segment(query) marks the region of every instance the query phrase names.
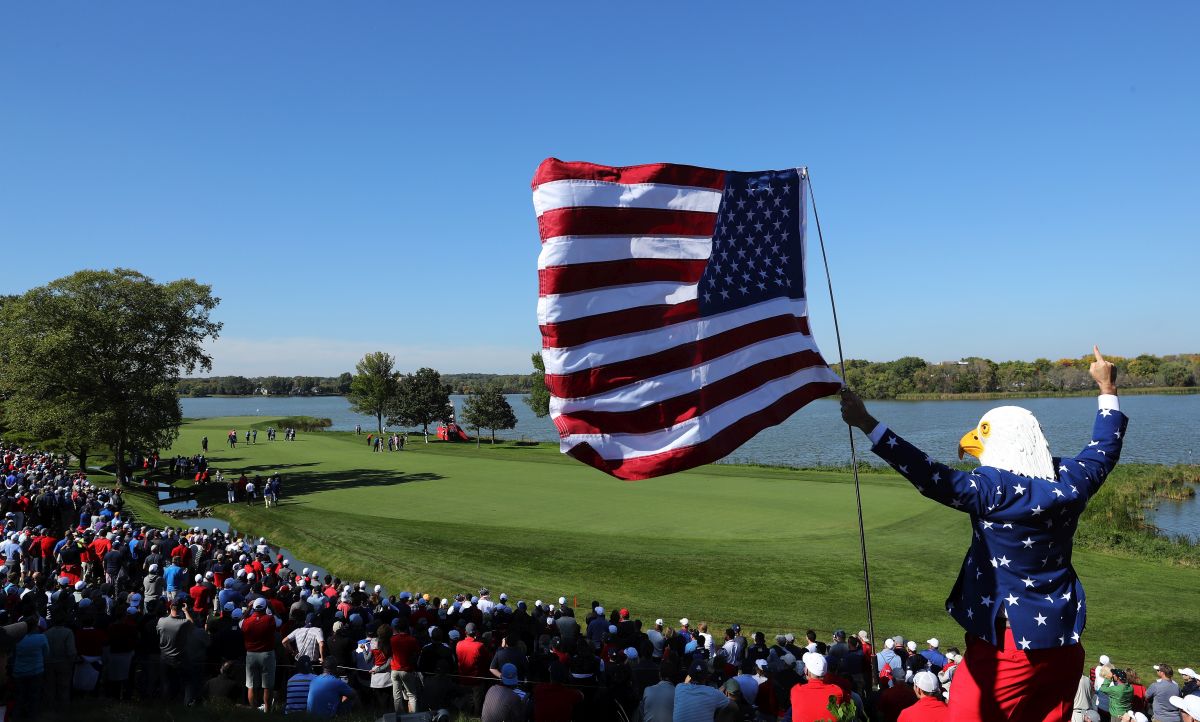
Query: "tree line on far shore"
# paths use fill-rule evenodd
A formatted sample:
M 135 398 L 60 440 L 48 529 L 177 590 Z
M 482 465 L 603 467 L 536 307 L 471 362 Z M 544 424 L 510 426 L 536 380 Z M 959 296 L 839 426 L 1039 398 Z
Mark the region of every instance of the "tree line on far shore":
M 1074 358 L 995 362 L 987 358 L 971 357 L 954 362 L 929 363 L 917 357 L 906 357 L 886 362 L 846 360 L 846 381 L 865 398 L 882 399 L 894 398 L 909 394 L 1030 393 L 1067 393 L 1091 389 L 1094 385 L 1088 374 L 1088 368 L 1093 356 Z M 1195 387 L 1200 376 L 1200 354 L 1156 356 L 1145 354 L 1130 358 L 1105 355 L 1116 365 L 1123 387 Z
M 951 362 L 930 363 L 916 356 L 881 362 L 853 359 L 846 362 L 848 381 L 866 399 L 889 399 L 911 394 L 948 395 L 982 393 L 1067 393 L 1091 389 L 1091 381 L 1087 374 L 1090 356 L 1071 359 L 996 362 L 985 358 L 971 357 Z M 285 376 L 248 377 L 226 376 L 179 379 L 176 388 L 180 396 L 237 395 L 264 394 L 274 396 L 348 395 L 353 374 L 347 372 L 335 377 Z M 1191 388 L 1200 383 L 1200 354 L 1183 354 L 1159 356 L 1144 354 L 1132 358 L 1114 357 L 1124 387 Z M 475 373 L 440 374 L 440 378 L 453 394 L 469 394 L 475 389 L 494 388 L 505 394 L 530 394 L 530 407 L 541 415 L 547 414 L 548 398 L 544 383 L 540 354 L 534 353 L 531 374 L 497 374 Z
M 332 396 L 349 394 L 353 373 L 344 372 L 337 376 L 247 376 L 234 375 L 188 378 L 179 379 L 175 389 L 180 396 L 194 397 L 217 396 L 223 395 L 244 396 L 259 394 L 273 396 Z M 529 393 L 533 382 L 528 374 L 442 373 L 441 377 L 443 382 L 449 385 L 453 394 L 464 394 L 487 385 L 496 385 L 505 394 Z

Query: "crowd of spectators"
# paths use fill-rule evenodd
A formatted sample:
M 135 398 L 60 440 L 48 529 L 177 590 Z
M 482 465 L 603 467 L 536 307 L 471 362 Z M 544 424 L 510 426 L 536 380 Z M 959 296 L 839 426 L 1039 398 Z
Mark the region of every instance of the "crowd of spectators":
M 943 719 L 960 653 L 936 640 L 884 639 L 876 650 L 865 631 L 768 635 L 733 624 L 719 628 L 685 619 L 643 621 L 627 608 L 607 608 L 598 599 L 578 609 L 564 597 L 528 602 L 483 588 L 466 593 L 389 592 L 380 585 L 296 569 L 263 539 L 211 528 L 153 529 L 130 520 L 121 493 L 96 487 L 58 456 L 1 444 L 4 538 L 0 546 L 0 615 L 8 673 L 5 697 L 15 719 L 34 719 L 47 710 L 68 710 L 93 698 L 160 700 L 189 705 L 242 705 L 268 712 L 301 712 L 329 718 L 350 709 L 403 713 L 430 712 L 434 718 L 464 715 L 492 722 L 592 720 L 805 722 L 844 719 L 910 722 Z M 1081 676 L 1075 719 L 1189 721 L 1200 713 L 1196 673 L 1187 667 L 1176 672 L 1166 663 L 1155 665 L 1156 682 L 1143 688 L 1135 672 L 1104 659 Z

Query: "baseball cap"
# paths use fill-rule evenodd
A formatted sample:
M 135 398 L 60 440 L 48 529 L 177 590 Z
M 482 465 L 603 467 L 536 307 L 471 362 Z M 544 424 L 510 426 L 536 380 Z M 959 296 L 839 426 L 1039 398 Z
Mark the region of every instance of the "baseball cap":
M 1193 678 L 1198 678 L 1197 672 L 1193 669 L 1189 667 L 1185 667 L 1178 670 L 1181 675 Z
M 806 670 L 813 675 L 817 677 L 822 677 L 826 674 L 828 665 L 827 661 L 823 655 L 813 652 L 808 652 L 803 655 L 802 660 Z
M 722 691 L 734 694 L 741 692 L 741 684 L 734 678 L 730 678 L 725 681 L 722 686 Z
M 893 649 L 895 643 L 893 639 L 889 638 L 885 638 L 883 642 L 883 647 L 886 649 Z
M 786 642 L 791 643 L 795 641 L 795 635 L 791 633 L 788 633 L 784 635 Z
M 708 678 L 710 673 L 707 664 L 702 660 L 695 660 L 688 669 L 688 676 L 692 678 L 693 680 L 702 682 Z
M 507 686 L 514 686 L 518 685 L 517 668 L 513 663 L 505 663 L 501 669 L 501 679 L 503 684 Z
M 1110 658 L 1104 654 L 1100 654 L 1099 661 L 1100 665 L 1106 665 L 1110 663 Z
M 658 626 L 663 626 L 664 622 L 665 621 L 661 618 L 657 618 L 655 621 L 655 625 Z
M 760 669 L 766 669 L 768 666 L 768 660 L 764 658 L 759 658 L 755 660 L 755 665 Z
M 566 605 L 567 601 L 566 597 L 561 595 L 558 599 L 558 603 L 561 605 Z
M 936 637 L 928 639 L 927 643 L 930 647 L 937 648 L 939 647 L 939 641 Z
M 688 626 L 689 622 L 688 618 L 685 617 L 680 619 L 679 624 L 682 626 Z
M 461 637 L 461 635 L 457 629 L 451 629 L 448 634 L 449 639 L 453 641 L 458 641 Z
M 1200 696 L 1192 694 L 1185 697 L 1173 696 L 1169 699 L 1170 703 L 1177 708 L 1182 710 L 1194 718 L 1200 718 Z
M 619 616 L 622 618 L 628 618 L 630 614 L 628 608 L 621 608 L 619 611 Z
M 603 606 L 597 606 L 594 611 L 595 611 L 597 615 L 603 616 L 605 614 L 605 610 Z
M 928 671 L 922 671 L 916 673 L 913 677 L 913 686 L 929 694 L 935 693 L 939 688 L 939 681 L 936 675 Z
M 633 647 L 629 647 L 624 650 L 624 654 L 628 660 L 635 660 L 639 658 L 639 655 L 637 649 Z
M 911 652 L 915 652 L 917 647 L 916 642 L 912 640 L 907 642 L 907 649 Z
M 255 599 L 252 605 L 255 609 L 265 609 L 267 606 L 267 602 L 265 598 L 261 597 Z

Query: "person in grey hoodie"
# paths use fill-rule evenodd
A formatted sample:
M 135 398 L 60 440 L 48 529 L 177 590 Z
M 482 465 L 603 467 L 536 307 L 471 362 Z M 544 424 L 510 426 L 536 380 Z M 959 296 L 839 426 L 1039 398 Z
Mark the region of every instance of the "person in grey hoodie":
M 1147 687 L 1145 694 L 1146 705 L 1152 713 L 1151 717 L 1157 722 L 1181 722 L 1180 709 L 1169 702 L 1171 697 L 1180 695 L 1179 686 L 1172 680 L 1174 671 L 1172 667 L 1164 662 L 1153 666 L 1158 680 Z
M 157 564 L 151 564 L 143 581 L 144 601 L 148 606 L 151 602 L 161 599 L 165 592 L 165 581 L 161 574 L 159 574 L 159 568 Z

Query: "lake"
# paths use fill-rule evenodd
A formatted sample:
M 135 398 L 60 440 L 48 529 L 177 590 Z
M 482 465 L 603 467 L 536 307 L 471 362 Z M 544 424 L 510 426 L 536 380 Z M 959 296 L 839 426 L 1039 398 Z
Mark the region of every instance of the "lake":
M 946 461 L 956 460 L 957 441 L 988 409 L 1007 404 L 1022 406 L 1036 415 L 1055 455 L 1074 455 L 1090 441 L 1091 422 L 1097 405 L 1094 396 L 1008 400 L 918 401 L 874 401 L 867 404 L 872 414 L 936 458 Z M 765 430 L 725 459 L 723 463 L 748 463 L 801 466 L 844 465 L 851 459 L 847 428 L 841 421 L 837 400 L 824 398 L 809 405 L 780 425 Z M 1133 395 L 1121 397 L 1121 408 L 1131 419 L 1122 455 L 1123 462 L 1200 464 L 1196 431 L 1200 426 L 1200 395 Z M 374 429 L 375 419 L 355 414 L 344 397 L 181 398 L 183 415 L 188 418 L 227 416 L 280 416 L 303 415 L 331 418 L 334 430 L 353 430 L 358 423 L 366 430 Z M 1165 502 L 1151 518 L 1168 533 L 1189 535 L 1200 540 L 1200 498 L 1181 503 Z M 507 396 L 519 422 L 515 429 L 497 433 L 498 438 L 557 442 L 558 437 L 550 418 L 536 418 L 519 394 Z M 860 434 L 855 441 L 861 459 L 877 463 Z M 451 396 L 455 409 L 461 412 L 464 396 Z

